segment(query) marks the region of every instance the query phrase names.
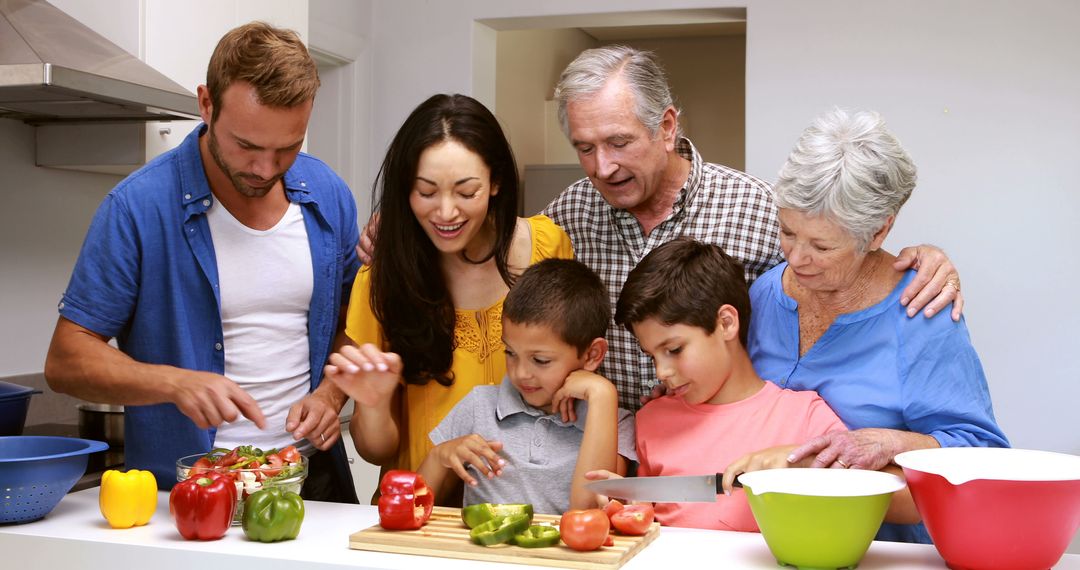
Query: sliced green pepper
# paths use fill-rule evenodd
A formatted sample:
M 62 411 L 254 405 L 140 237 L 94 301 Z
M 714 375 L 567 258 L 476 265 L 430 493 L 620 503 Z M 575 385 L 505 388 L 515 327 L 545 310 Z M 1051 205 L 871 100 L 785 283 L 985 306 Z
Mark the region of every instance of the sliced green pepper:
M 518 534 L 528 529 L 531 522 L 531 515 L 518 514 L 507 516 L 501 516 L 479 525 L 470 531 L 470 538 L 474 543 L 486 546 L 490 546 L 508 543 Z
M 272 542 L 295 539 L 298 535 L 304 518 L 305 509 L 302 498 L 296 493 L 286 491 L 279 487 L 261 489 L 246 498 L 242 520 L 242 529 L 249 539 L 262 542 Z
M 528 548 L 538 548 L 554 546 L 559 543 L 561 537 L 559 529 L 551 526 L 541 525 L 532 525 L 523 532 L 514 536 L 514 544 L 521 547 Z
M 462 509 L 461 514 L 462 522 L 471 529 L 490 521 L 500 516 L 509 516 L 521 514 L 527 514 L 531 522 L 533 514 L 533 508 L 531 504 L 502 504 L 482 503 L 467 506 Z

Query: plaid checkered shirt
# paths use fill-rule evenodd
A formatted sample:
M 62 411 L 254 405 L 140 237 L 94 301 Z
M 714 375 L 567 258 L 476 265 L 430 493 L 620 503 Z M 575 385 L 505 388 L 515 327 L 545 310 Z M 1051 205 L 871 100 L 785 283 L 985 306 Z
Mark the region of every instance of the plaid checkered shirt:
M 716 244 L 743 264 L 748 284 L 782 260 L 776 211 L 770 186 L 757 178 L 730 168 L 705 162 L 688 139 L 680 138 L 675 151 L 693 163 L 687 181 L 678 194 L 671 214 L 646 236 L 631 212 L 614 208 L 606 202 L 588 178 L 580 180 L 568 188 L 543 211 L 567 232 L 572 241 L 576 257 L 595 271 L 608 288 L 613 308 L 628 274 L 645 255 L 660 245 L 677 237 L 688 236 L 704 242 Z M 631 410 L 640 408 L 640 396 L 648 393 L 657 382 L 655 369 L 651 360 L 640 348 L 632 334 L 611 322 L 608 332 L 609 351 L 599 372 L 616 383 L 621 407 Z

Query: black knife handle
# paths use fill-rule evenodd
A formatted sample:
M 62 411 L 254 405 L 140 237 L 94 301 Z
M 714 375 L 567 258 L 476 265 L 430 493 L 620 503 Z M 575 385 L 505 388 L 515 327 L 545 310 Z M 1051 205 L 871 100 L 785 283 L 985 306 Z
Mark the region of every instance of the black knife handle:
M 723 473 L 716 473 L 715 476 L 716 493 L 719 495 L 724 493 L 722 486 Z M 733 482 L 733 488 L 742 488 L 743 486 L 736 476 L 736 478 Z

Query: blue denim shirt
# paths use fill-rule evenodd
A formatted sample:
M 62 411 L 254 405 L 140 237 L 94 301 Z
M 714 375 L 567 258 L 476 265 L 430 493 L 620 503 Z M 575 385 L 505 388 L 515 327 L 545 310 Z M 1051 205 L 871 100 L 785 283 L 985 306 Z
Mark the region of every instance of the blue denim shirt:
M 214 200 L 200 159 L 199 137 L 207 128 L 200 124 L 181 144 L 127 177 L 107 195 L 92 221 L 69 284 L 58 307 L 61 316 L 98 334 L 116 338 L 120 349 L 137 361 L 221 374 L 225 371 L 217 264 L 206 212 Z M 359 263 L 354 248 L 358 240 L 356 205 L 348 187 L 324 162 L 302 153 L 283 177 L 287 198 L 302 207 L 311 253 L 314 280 L 309 312 L 311 390 L 318 386 L 333 342 L 341 306 L 346 303 Z M 176 479 L 175 461 L 182 456 L 211 450 L 215 430 L 201 430 L 172 404 L 125 407 L 125 463 L 128 468 L 151 469 L 163 489 L 171 488 Z M 335 451 L 339 468 L 348 469 L 340 442 Z

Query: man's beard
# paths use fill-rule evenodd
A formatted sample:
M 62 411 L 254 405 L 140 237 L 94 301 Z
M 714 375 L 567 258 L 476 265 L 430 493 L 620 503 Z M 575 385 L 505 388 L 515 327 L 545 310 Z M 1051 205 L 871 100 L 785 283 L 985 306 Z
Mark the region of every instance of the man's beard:
M 260 178 L 250 173 L 237 173 L 227 164 L 221 154 L 213 126 L 209 126 L 208 133 L 208 148 L 213 159 L 219 168 L 230 180 L 235 189 L 241 194 L 250 198 L 259 198 L 268 194 L 285 173 L 278 174 L 261 187 L 254 187 L 245 182 L 245 178 Z

